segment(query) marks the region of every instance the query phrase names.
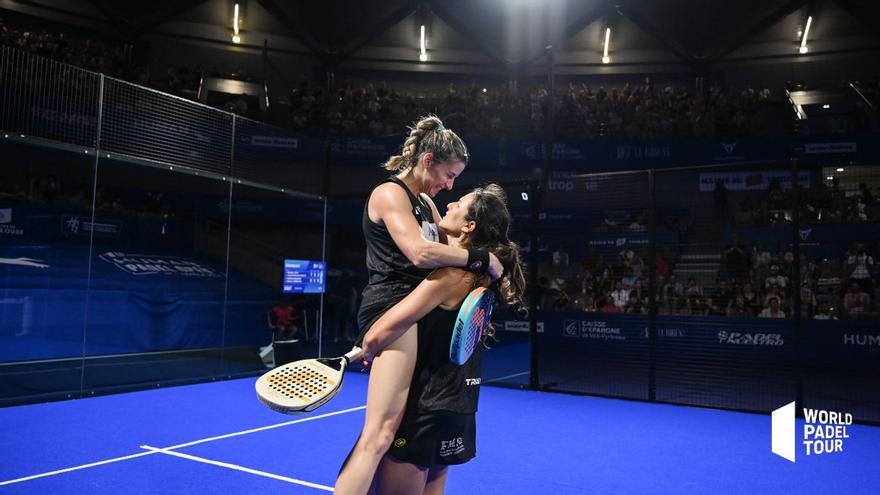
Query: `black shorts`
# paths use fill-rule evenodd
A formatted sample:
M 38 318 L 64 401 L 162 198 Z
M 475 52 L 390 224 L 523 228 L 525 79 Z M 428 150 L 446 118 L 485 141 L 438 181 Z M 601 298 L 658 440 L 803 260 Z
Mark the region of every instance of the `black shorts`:
M 405 415 L 388 452 L 391 457 L 399 461 L 414 464 L 425 468 L 437 465 L 451 465 L 465 463 L 476 456 L 476 428 L 475 415 L 446 412 L 438 412 L 426 414 Z
M 365 287 L 363 294 L 363 299 L 357 315 L 359 331 L 355 344 L 361 346 L 363 338 L 372 325 L 388 310 L 407 296 L 419 283 L 415 281 L 394 281 Z

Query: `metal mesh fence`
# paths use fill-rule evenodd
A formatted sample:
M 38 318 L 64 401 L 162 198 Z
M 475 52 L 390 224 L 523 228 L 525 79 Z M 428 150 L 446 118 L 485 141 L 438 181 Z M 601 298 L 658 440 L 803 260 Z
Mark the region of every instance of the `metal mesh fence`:
M 182 165 L 201 170 L 230 175 L 232 159 L 232 115 L 215 109 L 111 78 L 105 78 L 104 84 L 100 146 L 102 150 L 175 165 Z
M 96 137 L 100 81 L 101 75 L 41 57 L 35 56 L 3 45 L 0 49 L 0 118 L 0 130 L 94 148 Z

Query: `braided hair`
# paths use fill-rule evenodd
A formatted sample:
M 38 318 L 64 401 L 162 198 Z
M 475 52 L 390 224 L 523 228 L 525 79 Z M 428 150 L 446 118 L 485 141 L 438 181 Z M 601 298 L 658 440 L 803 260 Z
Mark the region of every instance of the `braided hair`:
M 384 169 L 394 172 L 401 172 L 416 166 L 420 157 L 425 153 L 432 153 L 436 162 L 441 163 L 456 160 L 467 163 L 468 157 L 466 146 L 459 136 L 451 130 L 445 128 L 441 120 L 435 116 L 430 115 L 420 119 L 410 130 L 409 134 L 403 145 L 401 154 L 393 156 L 383 164 Z

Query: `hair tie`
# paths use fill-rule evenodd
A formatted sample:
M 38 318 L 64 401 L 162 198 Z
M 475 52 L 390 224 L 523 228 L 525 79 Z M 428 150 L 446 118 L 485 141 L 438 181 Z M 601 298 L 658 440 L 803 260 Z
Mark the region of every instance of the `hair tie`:
M 441 122 L 440 124 L 437 124 L 437 126 L 435 129 L 437 132 L 446 130 L 446 129 Z

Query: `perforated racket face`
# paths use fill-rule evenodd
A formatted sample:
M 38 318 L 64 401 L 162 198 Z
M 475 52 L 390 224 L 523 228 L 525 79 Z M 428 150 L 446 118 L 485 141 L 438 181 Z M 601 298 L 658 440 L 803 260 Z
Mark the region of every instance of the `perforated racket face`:
M 454 364 L 461 365 L 467 361 L 480 343 L 482 335 L 490 321 L 494 297 L 491 291 L 484 288 L 478 288 L 471 292 L 460 308 L 450 344 L 450 359 Z
M 261 376 L 257 381 L 256 386 L 257 394 L 261 401 L 269 407 L 282 413 L 305 412 L 313 410 L 331 399 L 339 389 L 342 378 L 342 372 L 313 359 L 294 362 L 275 369 Z

